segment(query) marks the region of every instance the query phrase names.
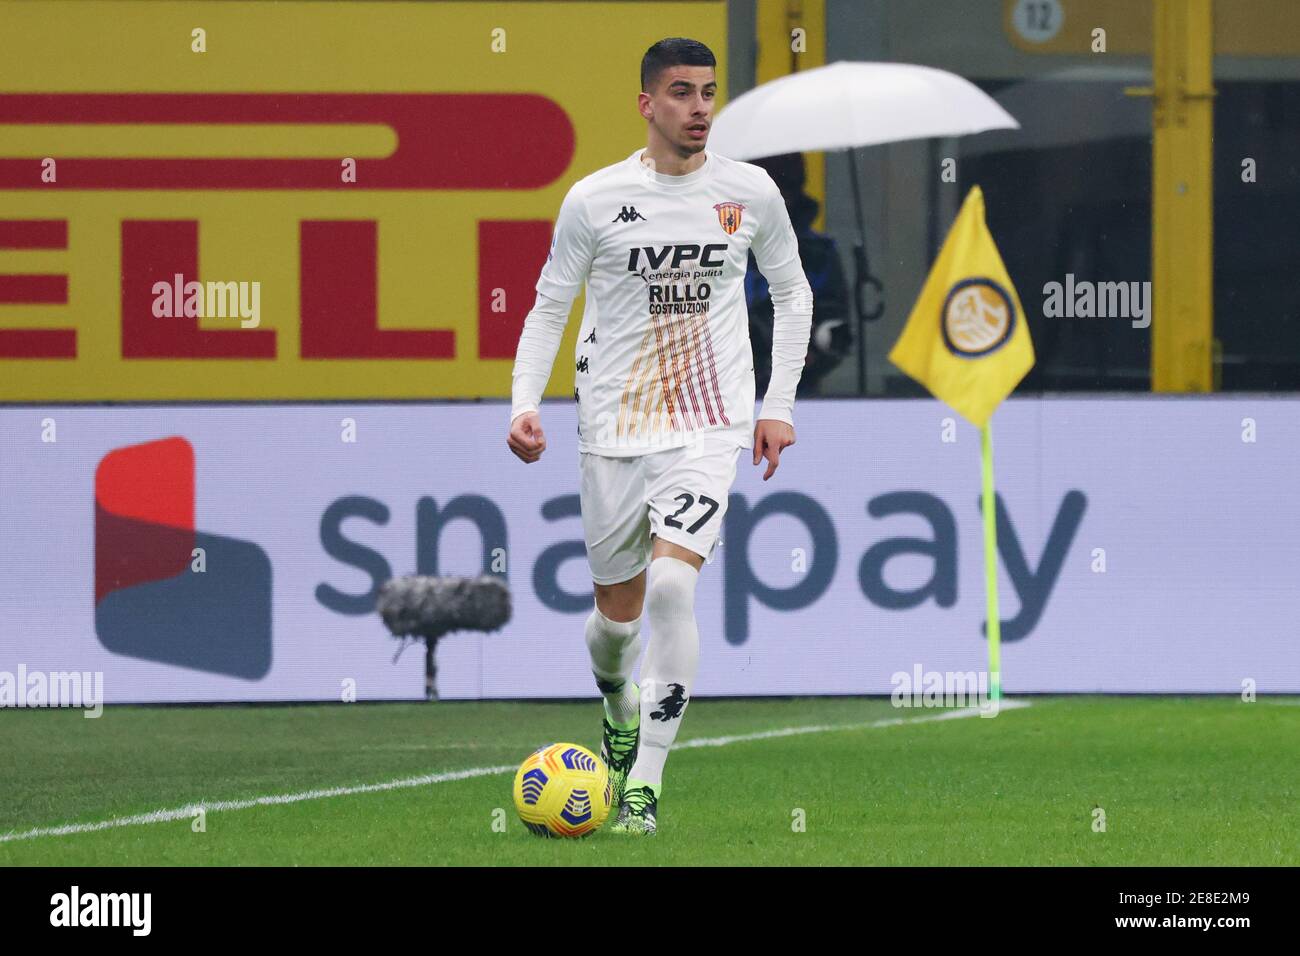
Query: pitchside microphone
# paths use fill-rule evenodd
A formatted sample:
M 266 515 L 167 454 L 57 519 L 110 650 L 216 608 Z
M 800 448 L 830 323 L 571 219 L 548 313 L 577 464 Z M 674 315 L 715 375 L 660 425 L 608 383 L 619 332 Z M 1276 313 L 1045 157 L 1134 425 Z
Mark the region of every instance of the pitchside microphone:
M 435 654 L 437 642 L 450 632 L 462 630 L 493 631 L 500 629 L 511 617 L 510 588 L 498 577 L 484 574 L 474 578 L 412 575 L 388 580 L 380 589 L 376 607 L 388 629 L 396 637 L 420 639 L 426 643 L 426 700 L 437 700 Z

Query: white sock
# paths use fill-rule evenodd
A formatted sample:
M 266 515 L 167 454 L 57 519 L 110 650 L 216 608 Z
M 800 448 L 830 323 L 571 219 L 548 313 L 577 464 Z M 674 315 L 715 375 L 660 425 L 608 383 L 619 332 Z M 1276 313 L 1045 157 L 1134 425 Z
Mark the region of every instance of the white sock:
M 664 555 L 651 561 L 646 602 L 652 636 L 641 674 L 641 718 L 638 757 L 629 775 L 629 781 L 652 785 L 658 792 L 667 755 L 679 729 L 697 672 L 699 653 L 699 637 L 694 611 L 695 591 L 700 572 L 682 559 Z
M 630 679 L 642 647 L 640 636 L 640 619 L 626 622 L 615 622 L 608 618 L 595 606 L 586 623 L 585 635 L 597 684 L 604 698 L 607 717 L 615 727 L 625 728 L 636 720 L 638 714 L 639 698 L 636 685 Z

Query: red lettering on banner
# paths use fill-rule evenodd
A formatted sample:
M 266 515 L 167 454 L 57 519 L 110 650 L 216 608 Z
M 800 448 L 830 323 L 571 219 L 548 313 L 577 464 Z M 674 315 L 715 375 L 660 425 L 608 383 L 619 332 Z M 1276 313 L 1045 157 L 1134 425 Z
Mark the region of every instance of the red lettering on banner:
M 76 357 L 76 331 L 72 329 L 0 329 L 0 358 L 46 359 Z M 32 275 L 2 274 L 0 278 L 0 304 L 66 304 L 68 297 L 67 274 Z M 67 245 L 67 220 L 0 220 L 0 249 L 27 250 L 50 250 L 65 249 Z
M 198 281 L 198 223 L 194 221 L 159 221 L 129 220 L 122 223 L 121 236 L 121 349 L 123 358 L 184 358 L 205 359 L 274 358 L 276 354 L 275 332 L 271 330 L 219 329 L 199 329 L 199 317 L 185 317 L 183 303 L 173 303 L 173 316 L 159 318 L 153 314 L 154 284 L 162 281 L 172 286 L 176 274 L 182 275 L 185 282 Z
M 382 330 L 378 328 L 377 282 L 377 222 L 369 221 L 303 221 L 300 225 L 300 345 L 302 358 L 323 359 L 372 358 L 392 359 L 455 358 L 455 335 L 453 330 Z
M 570 167 L 575 143 L 574 128 L 563 108 L 548 97 L 525 93 L 341 93 L 21 93 L 0 95 L 0 125 L 301 125 L 384 125 L 395 133 L 398 147 L 386 158 L 360 158 L 358 183 L 342 183 L 340 156 L 273 159 L 263 158 L 59 157 L 57 183 L 42 183 L 39 158 L 0 156 L 0 190 L 359 190 L 533 190 L 553 183 Z M 378 323 L 377 223 L 316 220 L 300 222 L 300 344 L 304 359 L 456 359 L 454 329 L 380 329 Z M 171 318 L 153 315 L 156 282 L 198 281 L 198 221 L 124 220 L 121 227 L 121 354 L 124 359 L 275 359 L 276 341 L 274 330 L 200 328 L 198 317 L 186 317 L 180 302 Z M 512 359 L 525 317 L 534 300 L 533 282 L 546 254 L 553 226 L 549 221 L 491 221 L 478 225 L 478 358 Z M 0 329 L 0 358 L 76 358 L 76 329 Z M 0 220 L 0 249 L 65 249 L 69 240 L 67 220 Z M 0 276 L 0 303 L 67 304 L 68 276 Z M 504 290 L 506 312 L 492 312 L 496 289 Z
M 76 358 L 76 332 L 71 329 L 0 329 L 0 359 L 27 359 Z
M 67 276 L 55 274 L 36 274 L 32 275 L 0 274 L 0 304 L 67 304 Z
M 0 220 L 0 249 L 19 250 L 55 250 L 66 249 L 68 238 L 68 220 Z
M 478 310 L 479 314 L 478 355 L 480 359 L 514 359 L 526 316 L 536 301 L 535 282 L 549 250 L 553 228 L 553 222 L 544 221 L 480 221 L 478 225 Z M 502 290 L 507 308 L 504 312 L 493 311 L 498 289 Z
M 341 182 L 341 155 L 316 158 L 58 158 L 58 184 L 41 182 L 41 159 L 0 157 L 0 189 L 247 189 L 466 189 L 521 190 L 545 187 L 563 174 L 572 159 L 575 131 L 563 107 L 543 95 L 522 93 L 96 93 L 0 94 L 0 124 L 173 125 L 177 124 L 386 125 L 395 132 L 399 146 L 387 158 L 360 158 L 358 184 Z

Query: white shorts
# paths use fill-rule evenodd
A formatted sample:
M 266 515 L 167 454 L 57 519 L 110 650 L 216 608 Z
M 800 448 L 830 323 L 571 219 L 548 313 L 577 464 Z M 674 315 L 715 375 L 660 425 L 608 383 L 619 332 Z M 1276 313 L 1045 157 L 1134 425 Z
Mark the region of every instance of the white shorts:
M 682 546 L 711 561 L 714 549 L 721 543 L 721 529 L 735 477 L 740 448 L 734 441 L 705 434 L 692 444 L 639 456 L 615 457 L 580 452 L 581 485 L 580 502 L 588 558 L 594 583 L 617 584 L 635 577 L 649 564 L 654 535 Z

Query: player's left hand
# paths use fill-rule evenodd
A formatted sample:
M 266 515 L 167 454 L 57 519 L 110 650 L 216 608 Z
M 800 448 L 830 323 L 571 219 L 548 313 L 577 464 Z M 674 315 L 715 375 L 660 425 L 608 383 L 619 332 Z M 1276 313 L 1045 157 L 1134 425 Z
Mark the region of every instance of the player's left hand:
M 788 446 L 795 444 L 795 434 L 792 426 L 781 420 L 761 419 L 756 422 L 754 441 L 754 453 L 753 464 L 758 465 L 761 457 L 768 459 L 768 466 L 762 480 L 767 481 L 778 467 L 781 450 Z

